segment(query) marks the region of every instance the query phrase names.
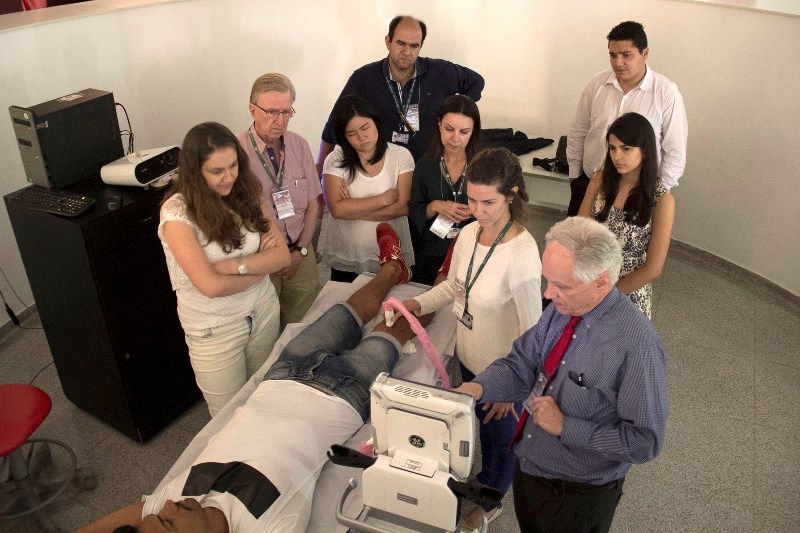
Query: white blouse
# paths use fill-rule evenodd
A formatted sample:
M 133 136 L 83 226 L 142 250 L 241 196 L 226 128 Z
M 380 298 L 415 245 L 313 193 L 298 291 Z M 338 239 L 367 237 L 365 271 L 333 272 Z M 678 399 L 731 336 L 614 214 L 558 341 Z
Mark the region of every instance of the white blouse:
M 327 209 L 323 218 L 319 241 L 321 260 L 330 267 L 339 270 L 359 273 L 366 272 L 378 273 L 379 267 L 378 248 L 376 238 L 376 228 L 379 222 L 362 220 L 344 220 L 334 218 Z M 375 196 L 397 186 L 399 175 L 414 172 L 414 161 L 408 149 L 392 144 L 388 144 L 382 169 L 376 176 L 368 177 L 357 171 L 356 176 L 346 187 L 351 198 L 363 198 Z M 405 215 L 388 221 L 398 233 L 406 262 L 410 266 L 415 264 L 408 219 Z M 343 158 L 342 148 L 337 145 L 324 161 L 323 174 L 336 176 L 347 182 L 350 173 L 338 166 Z

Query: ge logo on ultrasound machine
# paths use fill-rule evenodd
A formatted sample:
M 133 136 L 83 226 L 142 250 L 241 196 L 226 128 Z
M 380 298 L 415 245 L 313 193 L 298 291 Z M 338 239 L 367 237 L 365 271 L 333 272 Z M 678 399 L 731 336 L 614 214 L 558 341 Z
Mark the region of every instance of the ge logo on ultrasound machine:
M 417 435 L 411 435 L 408 440 L 411 445 L 418 448 L 422 448 L 425 446 L 425 442 L 423 438 Z

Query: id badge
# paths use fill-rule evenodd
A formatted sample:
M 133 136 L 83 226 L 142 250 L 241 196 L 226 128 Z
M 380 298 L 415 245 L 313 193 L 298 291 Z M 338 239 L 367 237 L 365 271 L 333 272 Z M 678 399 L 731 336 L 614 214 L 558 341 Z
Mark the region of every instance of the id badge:
M 468 311 L 466 303 L 466 293 L 464 288 L 464 284 L 461 280 L 455 279 L 455 286 L 456 292 L 453 307 L 453 312 L 458 320 L 470 330 L 472 330 L 473 324 L 473 317 Z
M 537 376 L 537 379 L 535 383 L 532 391 L 523 403 L 523 406 L 532 416 L 533 412 L 533 399 L 543 395 L 545 388 L 548 382 L 548 380 L 544 374 L 544 372 L 540 370 Z
M 465 309 L 462 315 L 457 319 L 471 331 L 473 327 L 473 318 L 471 314 Z
M 454 221 L 440 214 L 439 214 L 431 226 L 430 231 L 439 237 L 442 238 L 450 237 L 450 233 L 455 223 Z M 457 233 L 458 228 L 456 228 Z
M 393 131 L 392 134 L 391 142 L 397 144 L 408 144 L 409 140 L 409 133 Z
M 280 189 L 272 193 L 272 197 L 277 211 L 278 219 L 281 220 L 288 218 L 295 215 L 295 212 L 288 189 Z
M 446 236 L 448 239 L 452 239 L 456 238 L 459 234 L 461 229 L 460 227 L 454 226 L 455 227 L 451 227 Z
M 414 132 L 418 132 L 420 130 L 419 113 L 419 104 L 413 104 L 409 106 L 406 116 L 406 119 L 409 124 Z
M 455 287 L 455 292 L 453 308 L 453 312 L 456 317 L 460 320 L 464 314 L 466 306 L 466 301 L 464 284 L 461 280 L 456 278 L 454 282 Z

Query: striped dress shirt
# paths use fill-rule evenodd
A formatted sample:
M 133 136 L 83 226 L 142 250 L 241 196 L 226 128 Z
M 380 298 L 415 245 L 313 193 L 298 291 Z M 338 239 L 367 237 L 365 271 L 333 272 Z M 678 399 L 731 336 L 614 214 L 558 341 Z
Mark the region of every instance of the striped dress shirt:
M 663 446 L 667 414 L 666 369 L 666 354 L 652 323 L 623 293 L 614 288 L 596 307 L 584 315 L 577 327 L 556 374 L 543 394 L 553 397 L 565 418 L 561 437 L 548 434 L 529 418 L 521 439 L 515 449 L 522 472 L 544 478 L 599 485 L 624 477 L 633 463 L 644 463 L 656 457 Z M 531 391 L 539 369 L 569 320 L 569 316 L 560 315 L 551 304 L 543 314 L 539 322 L 515 341 L 509 356 L 497 360 L 474 380 L 483 385 L 483 402 L 510 402 L 523 400 Z M 581 386 L 568 376 L 581 376 Z

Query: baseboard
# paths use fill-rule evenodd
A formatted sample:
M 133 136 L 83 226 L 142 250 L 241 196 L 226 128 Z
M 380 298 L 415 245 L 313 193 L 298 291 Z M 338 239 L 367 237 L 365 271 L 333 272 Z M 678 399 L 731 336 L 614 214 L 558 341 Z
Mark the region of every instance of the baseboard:
M 800 297 L 761 276 L 711 253 L 691 245 L 672 239 L 669 253 L 683 258 L 690 261 L 699 266 L 714 268 L 736 279 L 754 284 L 759 290 L 800 312 Z M 566 218 L 566 212 L 560 209 L 538 205 L 530 205 L 529 210 L 536 215 L 551 218 L 557 221 Z M 539 243 L 542 247 L 545 243 Z
M 20 323 L 24 323 L 26 319 L 37 314 L 37 308 L 35 304 L 34 304 L 29 307 L 18 313 L 15 313 Z M 18 327 L 8 318 L 7 318 L 6 322 L 0 325 L 0 338 L 2 338 L 13 330 Z M 6 317 L 4 309 L 2 312 Z
M 758 289 L 763 291 L 768 295 L 795 309 L 800 313 L 800 296 L 796 295 L 784 288 L 767 279 L 744 268 L 711 253 L 691 245 L 672 239 L 669 253 L 681 256 L 699 266 L 714 268 L 738 280 L 753 283 Z

